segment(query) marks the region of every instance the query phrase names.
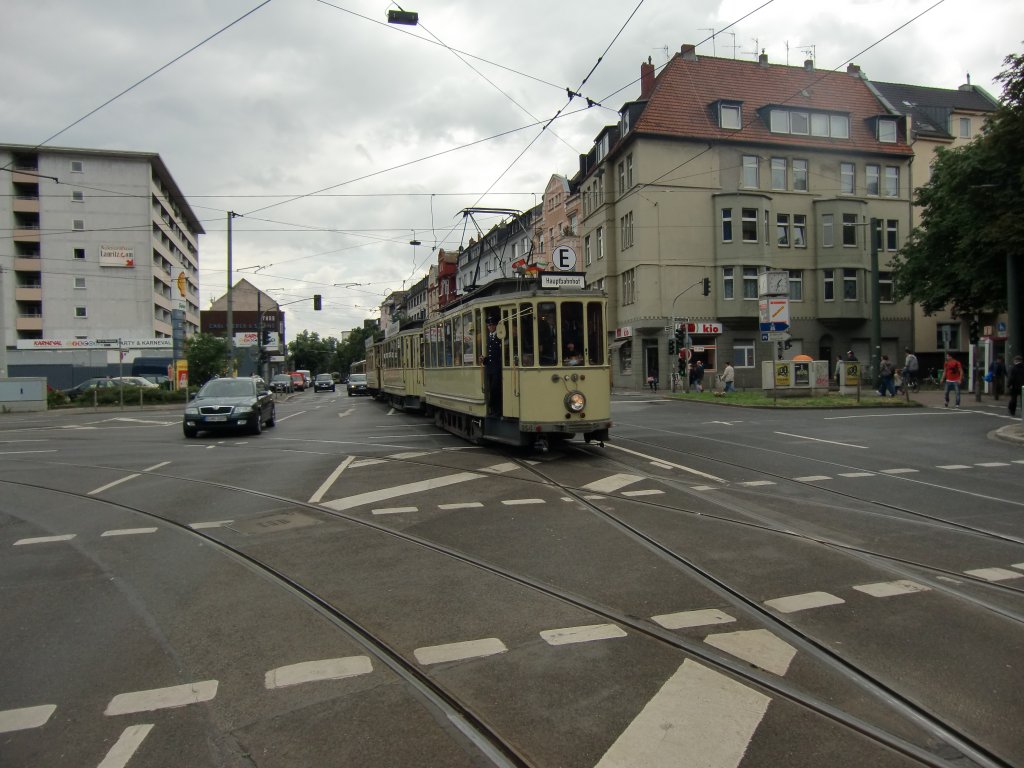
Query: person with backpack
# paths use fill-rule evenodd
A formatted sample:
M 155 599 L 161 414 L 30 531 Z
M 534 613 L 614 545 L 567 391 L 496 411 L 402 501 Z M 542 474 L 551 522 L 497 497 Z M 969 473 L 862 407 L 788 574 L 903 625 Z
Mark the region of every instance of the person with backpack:
M 947 352 L 945 356 L 942 379 L 945 385 L 944 402 L 944 407 L 949 407 L 950 392 L 955 390 L 955 407 L 959 409 L 960 405 L 961 387 L 963 379 L 963 369 L 959 361 L 955 359 L 951 353 Z
M 907 389 L 911 389 L 917 386 L 918 380 L 919 362 L 916 356 L 909 347 L 905 347 L 905 352 L 906 356 L 903 368 L 903 375 L 904 383 Z
M 895 389 L 893 381 L 894 373 L 894 368 L 887 355 L 882 355 L 879 367 L 880 384 L 878 392 L 879 396 L 883 396 L 895 397 Z

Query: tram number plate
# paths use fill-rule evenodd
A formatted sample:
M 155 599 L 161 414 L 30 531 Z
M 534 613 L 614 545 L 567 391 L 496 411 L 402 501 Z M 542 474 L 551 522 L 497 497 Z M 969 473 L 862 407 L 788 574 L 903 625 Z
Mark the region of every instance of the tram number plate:
M 227 422 L 227 416 L 221 415 L 215 415 L 206 417 L 206 421 L 211 422 Z

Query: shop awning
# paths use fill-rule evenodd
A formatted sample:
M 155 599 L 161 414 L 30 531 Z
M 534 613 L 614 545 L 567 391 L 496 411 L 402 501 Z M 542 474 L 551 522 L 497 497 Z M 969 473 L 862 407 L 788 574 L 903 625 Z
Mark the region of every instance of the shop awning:
M 610 351 L 614 351 L 618 349 L 627 343 L 633 340 L 630 338 L 625 338 L 621 339 L 618 339 L 611 342 L 608 347 Z

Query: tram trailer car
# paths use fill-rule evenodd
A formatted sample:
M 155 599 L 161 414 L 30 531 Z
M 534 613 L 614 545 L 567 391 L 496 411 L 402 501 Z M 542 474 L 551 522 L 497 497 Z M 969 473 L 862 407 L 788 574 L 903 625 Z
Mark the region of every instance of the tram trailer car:
M 586 442 L 607 440 L 610 428 L 610 372 L 606 336 L 607 297 L 603 292 L 573 288 L 541 289 L 537 280 L 497 280 L 449 305 L 441 317 L 427 322 L 423 329 L 423 393 L 438 426 L 475 442 L 487 440 L 547 450 L 550 441 L 569 439 L 579 434 Z M 499 363 L 485 366 L 489 345 L 495 351 Z M 488 338 L 488 320 L 495 320 L 494 338 Z
M 380 371 L 381 393 L 378 399 L 384 399 L 397 408 L 410 411 L 423 411 L 426 405 L 423 388 L 424 365 L 423 352 L 423 336 L 422 321 L 414 321 L 401 327 L 398 333 L 374 345 Z

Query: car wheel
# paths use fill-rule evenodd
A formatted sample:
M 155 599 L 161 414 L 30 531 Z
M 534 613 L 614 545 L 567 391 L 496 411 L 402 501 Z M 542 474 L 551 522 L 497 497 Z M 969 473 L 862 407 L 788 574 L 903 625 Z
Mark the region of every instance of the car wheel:
M 267 420 L 266 425 L 269 429 L 276 425 L 276 407 L 272 406 L 271 411 L 270 418 Z
M 184 437 L 189 439 L 196 438 L 198 434 L 198 429 L 193 426 L 183 425 L 183 431 Z
M 350 390 L 348 393 L 349 398 L 350 397 L 354 396 L 353 395 L 353 394 Z
M 250 428 L 251 433 L 255 435 L 260 435 L 262 432 L 262 425 L 263 425 L 261 413 L 257 413 L 252 424 Z

